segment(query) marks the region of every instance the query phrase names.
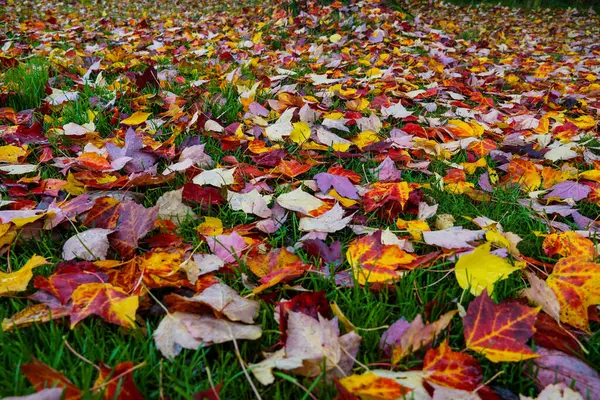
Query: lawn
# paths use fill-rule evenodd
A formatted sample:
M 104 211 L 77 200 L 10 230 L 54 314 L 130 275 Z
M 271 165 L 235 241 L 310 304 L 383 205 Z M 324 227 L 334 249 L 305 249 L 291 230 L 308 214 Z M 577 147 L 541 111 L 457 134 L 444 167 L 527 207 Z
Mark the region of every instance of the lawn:
M 305 5 L 250 1 L 82 1 L 0 0 L 0 320 L 0 397 L 38 395 L 30 398 L 181 399 L 330 399 L 515 399 L 519 397 L 600 399 L 600 269 L 597 238 L 600 197 L 600 18 L 586 9 L 514 8 L 497 4 L 470 5 L 439 2 L 309 2 Z

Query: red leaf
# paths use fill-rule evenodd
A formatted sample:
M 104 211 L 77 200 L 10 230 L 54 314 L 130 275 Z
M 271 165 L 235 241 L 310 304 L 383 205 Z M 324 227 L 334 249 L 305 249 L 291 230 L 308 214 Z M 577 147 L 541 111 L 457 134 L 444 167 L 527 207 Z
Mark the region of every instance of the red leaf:
M 147 209 L 133 202 L 121 203 L 119 222 L 116 232 L 109 235 L 109 239 L 110 243 L 121 256 L 125 260 L 133 257 L 138 246 L 138 241 L 148 233 L 154 229 L 154 223 L 158 217 L 159 207 L 154 207 Z

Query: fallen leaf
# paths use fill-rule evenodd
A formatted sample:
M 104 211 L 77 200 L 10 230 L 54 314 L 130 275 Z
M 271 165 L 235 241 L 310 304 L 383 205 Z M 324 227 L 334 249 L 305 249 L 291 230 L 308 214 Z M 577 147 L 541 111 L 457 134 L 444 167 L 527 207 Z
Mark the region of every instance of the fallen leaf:
M 446 339 L 437 349 L 431 349 L 427 351 L 424 360 L 423 371 L 431 373 L 427 376 L 427 380 L 436 384 L 450 388 L 468 391 L 473 391 L 481 385 L 483 378 L 483 373 L 481 367 L 475 358 L 466 353 L 456 352 L 452 351 Z
M 285 209 L 301 213 L 302 214 L 310 216 L 310 212 L 322 207 L 325 203 L 319 199 L 303 191 L 301 187 L 289 193 L 280 195 L 276 200 L 279 205 Z
M 206 237 L 207 244 L 212 252 L 219 257 L 226 263 L 230 263 L 234 262 L 242 256 L 243 251 L 247 249 L 248 246 L 241 235 L 234 231 L 233 233 Z
M 422 319 L 421 315 L 417 315 L 413 321 L 406 328 L 398 339 L 393 343 L 392 362 L 397 363 L 404 358 L 413 352 L 418 351 L 419 349 L 428 347 L 433 341 L 437 335 L 447 327 L 458 310 L 453 310 L 444 314 L 436 321 L 429 324 L 425 324 Z
M 525 342 L 533 335 L 535 320 L 540 308 L 531 308 L 515 302 L 508 302 L 496 304 L 491 300 L 485 289 L 477 298 L 470 303 L 466 315 L 463 319 L 465 340 L 468 348 L 483 354 L 486 358 L 493 362 L 515 362 L 538 357 L 529 347 L 525 346 Z
M 112 247 L 125 259 L 133 257 L 138 246 L 138 241 L 142 238 L 154 228 L 154 223 L 158 217 L 159 207 L 146 208 L 131 201 L 121 204 L 119 220 L 116 231 L 109 235 L 109 241 Z
M 34 357 L 32 362 L 23 364 L 20 368 L 22 372 L 32 384 L 38 393 L 46 388 L 56 387 L 64 390 L 64 400 L 71 400 L 80 399 L 84 393 L 79 389 L 61 373 L 41 362 Z
M 530 272 L 526 272 L 525 274 L 529 280 L 530 286 L 522 291 L 522 295 L 526 297 L 530 302 L 540 307 L 544 312 L 557 321 L 560 321 L 560 313 L 561 307 L 556 294 L 548 285 L 547 282 L 539 278 L 534 274 Z
M 471 294 L 478 296 L 485 288 L 489 294 L 492 294 L 496 283 L 501 280 L 507 279 L 510 274 L 520 269 L 517 267 L 513 266 L 506 260 L 490 253 L 491 243 L 486 243 L 476 248 L 472 253 L 461 256 L 455 266 L 455 276 L 461 288 L 465 289 L 469 289 Z
M 241 297 L 237 292 L 225 284 L 217 283 L 207 288 L 201 293 L 190 298 L 191 301 L 202 303 L 207 305 L 220 314 L 224 315 L 232 321 L 241 321 L 248 324 L 252 324 L 259 311 L 260 306 L 258 302 Z
M 43 265 L 49 264 L 45 258 L 34 254 L 19 270 L 10 273 L 0 272 L 0 296 L 12 293 L 25 291 L 33 275 L 33 269 Z
M 371 235 L 367 235 L 352 241 L 348 247 L 346 254 L 346 258 L 353 271 L 354 278 L 359 284 L 363 285 L 369 282 L 386 282 L 398 279 L 402 276 L 402 272 L 397 269 L 407 266 L 416 258 L 412 255 L 407 253 L 394 245 L 384 245 L 381 241 L 381 230 Z
M 538 357 L 533 362 L 536 370 L 535 379 L 542 388 L 554 383 L 563 383 L 577 391 L 584 399 L 596 399 L 600 394 L 600 376 L 597 371 L 584 362 L 576 358 L 567 355 L 558 351 L 538 347 L 537 352 Z
M 554 293 L 560 305 L 560 320 L 582 330 L 589 332 L 589 326 L 588 307 L 595 305 L 600 304 L 600 265 L 588 260 L 587 256 L 572 256 L 563 258 L 556 263 L 546 282 L 548 286 Z
M 71 260 L 77 258 L 90 261 L 99 260 L 105 260 L 110 246 L 109 244 L 108 235 L 112 233 L 114 230 L 98 228 L 93 228 L 77 234 L 67 240 L 64 245 L 62 256 L 64 260 Z
M 344 217 L 344 211 L 340 205 L 336 203 L 333 208 L 317 217 L 313 218 L 306 217 L 300 218 L 300 222 L 298 228 L 300 231 L 315 232 L 325 232 L 330 233 L 338 231 L 345 228 L 351 220 L 353 216 Z
M 152 113 L 139 112 L 139 111 L 134 113 L 129 117 L 121 121 L 122 124 L 127 125 L 138 125 L 146 121 L 151 114 Z
M 135 316 L 139 303 L 138 296 L 130 296 L 123 290 L 108 283 L 87 283 L 77 287 L 72 293 L 73 309 L 71 315 L 71 328 L 73 328 L 77 323 L 91 315 L 96 315 L 109 322 L 127 327 L 131 327 L 135 325 Z

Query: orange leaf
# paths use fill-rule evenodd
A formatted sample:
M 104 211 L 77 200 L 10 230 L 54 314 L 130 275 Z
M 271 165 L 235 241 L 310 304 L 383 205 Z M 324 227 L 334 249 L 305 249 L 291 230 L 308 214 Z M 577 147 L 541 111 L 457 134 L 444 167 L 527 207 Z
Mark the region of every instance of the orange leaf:
M 507 302 L 499 304 L 495 304 L 488 295 L 486 289 L 478 297 L 469 304 L 467 315 L 463 318 L 464 328 L 464 335 L 467 347 L 485 355 L 491 362 L 503 362 L 518 361 L 538 357 L 525 343 L 535 333 L 534 324 L 541 307 L 533 308 L 514 302 Z
M 308 171 L 312 168 L 312 164 L 308 163 L 309 164 L 303 164 L 293 159 L 289 161 L 283 159 L 272 171 L 273 174 L 281 174 L 291 178 L 295 177 L 304 173 Z
M 69 380 L 61 373 L 47 365 L 34 358 L 32 362 L 21 365 L 21 371 L 27 378 L 38 392 L 46 388 L 56 387 L 65 389 L 63 395 L 65 400 L 71 400 L 80 399 L 83 393 Z
M 289 252 L 284 248 L 272 250 L 266 254 L 260 254 L 248 259 L 247 263 L 250 269 L 255 275 L 259 276 L 261 285 L 253 290 L 254 293 L 258 293 L 281 282 L 292 280 L 304 274 L 310 267 L 310 265 L 304 264 L 298 256 Z
M 535 164 L 531 161 L 519 158 L 516 158 L 511 160 L 507 168 L 507 174 L 503 179 L 509 183 L 513 183 L 519 185 L 525 190 L 531 191 L 537 189 L 541 183 L 541 176 Z
M 351 242 L 346 253 L 346 257 L 353 270 L 355 280 L 362 285 L 368 282 L 386 282 L 398 279 L 403 274 L 400 272 L 396 272 L 397 269 L 410 263 L 415 260 L 414 256 L 406 252 L 395 245 L 384 245 L 381 241 L 381 230 L 373 234 L 361 237 Z
M 353 375 L 340 379 L 340 384 L 349 392 L 357 396 L 361 399 L 368 400 L 376 400 L 399 399 L 404 397 L 411 389 L 404 387 L 393 379 L 385 377 L 380 377 L 372 372 L 368 372 L 361 375 Z
M 568 231 L 557 234 L 555 233 L 546 236 L 542 245 L 544 252 L 550 257 L 557 255 L 566 257 L 573 256 L 583 257 L 588 260 L 590 260 L 594 258 L 596 254 L 594 243 L 589 239 L 582 236 L 572 231 Z
M 587 257 L 579 256 L 572 256 L 559 260 L 556 264 L 552 272 L 546 281 L 548 285 L 555 293 L 560 305 L 560 320 L 582 330 L 589 332 L 589 328 L 588 307 L 598 304 L 600 304 L 600 265 L 589 261 Z
M 98 154 L 94 152 L 87 152 L 89 153 L 84 153 L 80 155 L 77 159 L 78 164 L 90 169 L 100 171 L 112 169 L 110 162 L 105 158 Z
M 423 371 L 431 372 L 427 379 L 435 384 L 456 389 L 468 391 L 473 391 L 481 384 L 483 376 L 481 367 L 475 358 L 468 354 L 459 352 L 453 352 L 446 339 L 437 349 L 431 349 L 427 351 L 424 361 Z
M 109 322 L 120 325 L 129 327 L 134 325 L 135 317 L 139 302 L 138 296 L 130 296 L 123 290 L 107 283 L 89 283 L 78 286 L 72 294 L 73 308 L 71 315 L 71 329 L 80 321 L 91 315 L 97 315 Z

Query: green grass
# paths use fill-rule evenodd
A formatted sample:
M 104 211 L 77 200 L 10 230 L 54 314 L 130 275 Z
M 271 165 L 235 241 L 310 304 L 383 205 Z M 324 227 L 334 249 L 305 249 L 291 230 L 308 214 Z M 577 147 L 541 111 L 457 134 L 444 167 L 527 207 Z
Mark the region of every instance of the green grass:
M 36 57 L 20 63 L 16 66 L 8 69 L 3 73 L 0 74 L 0 81 L 7 89 L 9 93 L 14 92 L 8 96 L 6 105 L 18 111 L 36 108 L 40 106 L 44 97 L 46 97 L 45 88 L 50 75 L 50 68 L 49 63 L 42 58 Z

